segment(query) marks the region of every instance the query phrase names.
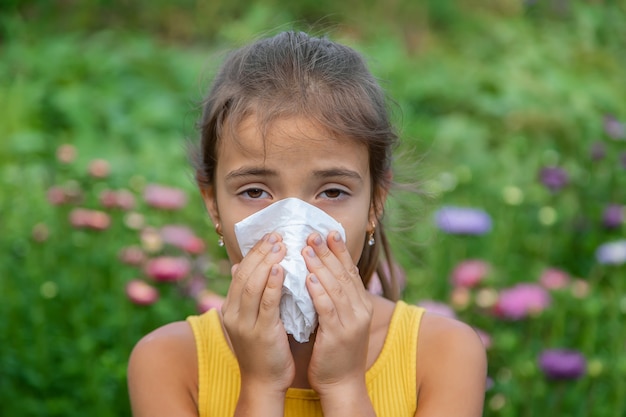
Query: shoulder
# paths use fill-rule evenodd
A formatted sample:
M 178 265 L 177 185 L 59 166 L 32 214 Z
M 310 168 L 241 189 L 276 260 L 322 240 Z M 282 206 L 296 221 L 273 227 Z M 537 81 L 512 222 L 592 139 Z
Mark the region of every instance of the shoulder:
M 175 415 L 186 416 L 197 415 L 196 399 L 197 393 L 197 365 L 195 341 L 191 327 L 187 322 L 179 321 L 161 327 L 144 336 L 135 346 L 129 358 L 128 371 L 128 384 L 133 416 L 146 416 Z
M 463 322 L 436 314 L 425 312 L 422 318 L 419 332 L 417 358 L 418 364 L 417 380 L 418 392 L 418 412 L 415 416 L 442 416 L 446 415 L 467 416 L 482 416 L 486 379 L 487 363 L 485 349 L 480 338 L 475 330 Z

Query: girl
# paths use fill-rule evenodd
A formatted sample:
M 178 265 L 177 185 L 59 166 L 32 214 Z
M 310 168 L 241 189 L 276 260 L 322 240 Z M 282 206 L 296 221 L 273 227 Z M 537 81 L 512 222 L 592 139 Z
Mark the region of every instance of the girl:
M 210 216 L 232 263 L 232 280 L 223 308 L 157 329 L 139 342 L 130 357 L 128 377 L 133 414 L 137 417 L 182 416 L 479 416 L 482 412 L 486 375 L 486 359 L 480 339 L 470 327 L 399 301 L 392 268 L 380 268 L 381 262 L 392 263 L 381 221 L 391 181 L 391 150 L 397 138 L 390 122 L 383 91 L 368 70 L 362 57 L 349 47 L 301 33 L 285 32 L 235 51 L 226 59 L 207 97 L 201 122 L 201 148 L 197 170 L 197 181 Z M 234 234 L 234 224 L 273 203 L 291 196 L 322 209 L 345 227 L 345 241 L 338 232 L 331 232 L 327 238 L 312 232 L 302 252 L 309 273 L 305 281 L 320 322 L 308 342 L 299 343 L 286 333 L 278 314 L 284 272 L 279 264 L 287 251 L 280 235 L 274 232 L 263 237 L 244 258 Z M 365 289 L 376 270 L 384 287 L 385 298 L 371 294 Z

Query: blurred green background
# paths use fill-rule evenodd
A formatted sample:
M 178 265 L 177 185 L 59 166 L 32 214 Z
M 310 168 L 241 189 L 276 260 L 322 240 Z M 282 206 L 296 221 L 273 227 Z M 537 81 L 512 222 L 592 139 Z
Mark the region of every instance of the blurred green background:
M 455 315 L 489 335 L 490 387 L 486 394 L 485 416 L 538 416 L 547 412 L 575 416 L 623 416 L 626 408 L 626 288 L 624 208 L 626 201 L 626 4 L 622 1 L 563 0 L 355 1 L 306 0 L 295 2 L 224 0 L 170 2 L 162 0 L 33 1 L 2 0 L 0 10 L 0 415 L 41 416 L 130 416 L 125 379 L 127 358 L 136 340 L 157 326 L 197 313 L 208 293 L 224 294 L 228 284 L 224 257 L 195 188 L 186 153 L 194 139 L 200 102 L 225 51 L 263 35 L 294 28 L 330 36 L 363 52 L 397 105 L 394 114 L 404 141 L 398 150 L 396 177 L 402 182 L 420 184 L 421 193 L 394 191 L 387 214 L 398 259 L 408 278 L 402 298 L 413 303 L 431 299 L 449 306 Z M 497 315 L 499 296 L 517 283 L 538 283 L 546 270 L 562 272 L 567 284 L 549 289 L 550 305 L 513 321 Z M 449 205 L 481 209 L 491 217 L 494 228 L 478 237 L 443 233 L 433 222 L 433 212 Z M 574 349 L 586 358 L 584 373 L 556 382 L 546 376 L 537 359 L 545 349 Z M 146 261 L 159 256 L 185 257 L 192 271 L 177 282 L 156 282 L 142 269 Z M 490 265 L 489 273 L 476 287 L 459 289 L 449 279 L 457 264 L 475 258 Z M 147 184 L 159 184 L 184 191 L 188 200 L 179 210 L 163 210 L 143 198 Z M 206 243 L 206 249 L 194 252 L 167 241 L 157 232 L 165 225 L 185 225 Z M 127 292 L 127 284 L 136 279 L 159 291 L 159 301 L 141 306 Z M 101 196 L 110 190 L 131 194 L 133 207 L 105 207 Z M 542 183 L 541 170 L 547 167 L 566 174 L 561 188 L 550 190 Z M 77 224 L 75 208 L 97 210 L 101 226 Z M 597 249 L 610 243 L 612 262 L 597 258 Z M 139 259 L 132 262 L 123 256 L 127 247 L 138 249 Z

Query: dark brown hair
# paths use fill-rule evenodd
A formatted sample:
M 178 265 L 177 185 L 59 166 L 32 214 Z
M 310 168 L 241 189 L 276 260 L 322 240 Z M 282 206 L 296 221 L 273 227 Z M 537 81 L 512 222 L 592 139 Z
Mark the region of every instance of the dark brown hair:
M 218 145 L 225 129 L 232 131 L 247 116 L 254 114 L 264 133 L 272 121 L 278 118 L 304 115 L 337 138 L 346 138 L 365 144 L 368 148 L 373 203 L 382 218 L 383 204 L 379 190 L 388 190 L 391 185 L 391 168 L 392 150 L 398 138 L 390 120 L 387 98 L 379 83 L 370 72 L 363 57 L 353 49 L 321 37 L 314 37 L 302 32 L 287 31 L 269 38 L 262 39 L 230 53 L 221 67 L 203 104 L 203 113 L 199 125 L 201 136 L 201 149 L 197 159 L 196 176 L 200 188 L 213 185 Z M 363 253 L 357 265 L 366 286 L 375 271 L 379 276 L 385 297 L 395 300 L 399 295 L 389 244 L 380 218 L 375 233 L 376 245 L 369 246 L 365 235 Z M 381 263 L 386 261 L 389 267 L 383 268 Z

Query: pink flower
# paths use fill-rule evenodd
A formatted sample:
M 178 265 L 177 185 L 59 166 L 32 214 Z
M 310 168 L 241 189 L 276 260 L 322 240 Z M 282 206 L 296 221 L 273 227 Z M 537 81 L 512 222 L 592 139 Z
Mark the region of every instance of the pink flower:
M 145 273 L 157 281 L 179 281 L 188 275 L 191 269 L 190 263 L 188 259 L 181 257 L 161 256 L 148 261 L 145 268 Z
M 46 197 L 49 203 L 56 206 L 60 205 L 77 203 L 81 203 L 83 197 L 82 192 L 78 184 L 72 181 L 66 187 L 58 186 L 53 186 L 48 189 Z
M 69 144 L 62 144 L 57 148 L 56 155 L 58 161 L 64 164 L 69 164 L 74 161 L 77 155 L 77 150 L 73 145 Z
M 539 279 L 540 284 L 545 288 L 551 290 L 560 289 L 564 288 L 568 286 L 571 280 L 569 274 L 561 270 L 554 268 L 549 268 L 543 271 Z
M 50 232 L 48 226 L 44 223 L 38 223 L 33 227 L 32 232 L 32 236 L 33 240 L 39 243 L 45 242 L 48 238 L 50 234 Z
M 184 250 L 192 254 L 199 254 L 203 252 L 205 248 L 204 241 L 195 235 L 191 229 L 182 225 L 170 225 L 160 228 L 160 234 L 161 238 L 164 243 L 172 245 Z
M 368 291 L 373 294 L 382 295 L 383 293 L 383 288 L 378 273 L 374 272 L 368 284 Z M 394 262 L 394 273 L 398 282 L 397 283 L 400 293 L 406 285 L 406 274 L 400 265 Z M 382 265 L 385 274 L 389 274 L 389 265 L 385 261 Z
M 100 179 L 108 177 L 110 173 L 110 166 L 109 162 L 103 159 L 94 159 L 89 163 L 88 168 L 88 172 L 92 177 Z
M 138 305 L 149 305 L 154 303 L 158 300 L 159 296 L 157 289 L 143 281 L 135 279 L 128 282 L 126 286 L 126 294 L 129 299 L 134 303 Z
M 76 228 L 84 228 L 101 231 L 109 228 L 111 222 L 110 217 L 107 213 L 100 211 L 81 208 L 76 208 L 71 211 L 69 216 L 71 225 Z
M 225 300 L 224 297 L 214 293 L 207 290 L 202 292 L 197 298 L 197 308 L 200 313 L 203 313 L 212 309 L 220 310 Z
M 539 313 L 547 308 L 551 302 L 551 298 L 547 290 L 540 285 L 527 283 L 522 283 L 501 291 L 497 302 L 495 306 L 495 314 L 501 317 L 514 320 L 519 320 L 531 314 Z
M 430 312 L 447 317 L 456 318 L 456 314 L 452 308 L 448 305 L 444 303 L 432 300 L 422 300 L 416 304 Z
M 491 267 L 487 262 L 476 259 L 470 259 L 472 260 L 467 260 L 460 263 L 455 267 L 451 274 L 451 279 L 454 286 L 471 288 L 479 284 L 486 276 L 490 271 Z
M 187 202 L 187 198 L 184 191 L 176 188 L 168 187 L 155 184 L 151 184 L 145 187 L 143 196 L 147 204 L 155 208 L 166 210 L 177 210 L 183 208 Z
M 62 187 L 58 186 L 54 186 L 49 188 L 46 195 L 48 202 L 52 205 L 61 205 L 67 203 L 67 200 L 65 191 Z
M 123 248 L 118 255 L 120 260 L 125 264 L 132 266 L 138 266 L 144 263 L 146 256 L 143 250 L 138 246 L 128 246 L 130 247 Z
M 124 189 L 116 191 L 107 189 L 102 191 L 99 196 L 99 200 L 101 205 L 106 208 L 113 209 L 130 210 L 134 208 L 135 204 L 135 198 L 133 194 L 129 191 Z
M 475 329 L 485 348 L 485 349 L 489 349 L 492 345 L 492 339 L 490 335 L 486 332 L 480 329 Z

